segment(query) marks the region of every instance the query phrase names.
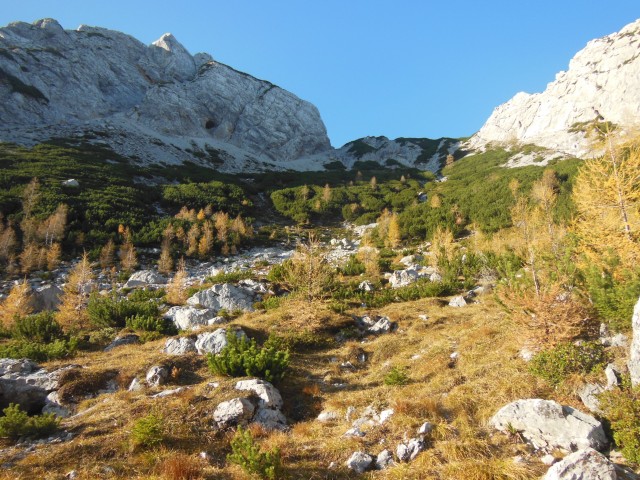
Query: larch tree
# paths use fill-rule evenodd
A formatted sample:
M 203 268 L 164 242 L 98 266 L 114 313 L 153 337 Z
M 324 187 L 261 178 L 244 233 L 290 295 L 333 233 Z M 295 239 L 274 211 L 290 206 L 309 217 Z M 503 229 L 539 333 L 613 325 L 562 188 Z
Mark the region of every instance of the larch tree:
M 326 253 L 320 242 L 313 234 L 309 234 L 308 241 L 299 243 L 292 257 L 285 270 L 285 279 L 295 293 L 299 295 L 309 303 L 320 298 L 329 288 L 331 284 L 334 271 L 328 261 Z
M 186 302 L 187 298 L 185 283 L 187 277 L 187 273 L 184 258 L 181 258 L 178 264 L 177 269 L 175 274 L 167 286 L 166 292 L 167 290 L 166 298 L 169 303 L 175 305 L 181 305 Z
M 89 327 L 89 319 L 86 307 L 93 285 L 93 276 L 87 252 L 85 252 L 80 261 L 73 268 L 70 272 L 67 282 L 63 288 L 63 293 L 56 317 L 56 321 L 68 332 L 75 332 Z
M 125 228 L 123 233 L 124 241 L 119 250 L 119 255 L 121 266 L 124 271 L 129 272 L 135 269 L 138 264 L 137 254 L 134 244 L 133 246 L 132 235 L 128 227 Z
M 399 223 L 398 216 L 394 211 L 390 216 L 387 231 L 387 235 L 386 239 L 385 244 L 391 248 L 396 248 L 400 245 L 401 237 L 400 225 Z
M 601 158 L 585 161 L 578 172 L 573 190 L 573 198 L 578 214 L 573 228 L 579 239 L 582 250 L 590 262 L 600 266 L 605 266 L 613 256 L 617 258 L 625 268 L 635 268 L 640 258 L 640 148 L 635 146 L 615 150 L 610 145 L 608 153 Z
M 5 330 L 10 330 L 14 324 L 17 318 L 23 317 L 29 315 L 33 310 L 31 303 L 31 288 L 26 278 L 21 282 L 15 284 L 11 289 L 7 297 L 2 302 L 0 309 L 0 322 Z

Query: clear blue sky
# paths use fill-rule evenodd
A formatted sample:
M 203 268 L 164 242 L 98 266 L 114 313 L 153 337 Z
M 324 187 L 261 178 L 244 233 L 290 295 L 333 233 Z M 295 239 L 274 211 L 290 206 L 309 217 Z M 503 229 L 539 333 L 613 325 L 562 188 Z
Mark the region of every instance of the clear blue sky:
M 96 25 L 123 31 L 148 44 L 169 31 L 192 53 L 207 51 L 218 61 L 274 83 L 317 105 L 334 146 L 367 135 L 418 137 L 467 136 L 477 132 L 494 108 L 520 91 L 541 92 L 559 70 L 565 70 L 571 57 L 590 40 L 616 31 L 640 17 L 639 0 L 545 0 L 529 1 L 507 0 L 394 0 L 271 0 L 188 0 L 184 2 L 160 0 L 79 0 L 0 0 L 0 25 L 19 20 L 30 22 L 46 17 L 56 18 L 64 28 L 74 29 L 81 24 Z

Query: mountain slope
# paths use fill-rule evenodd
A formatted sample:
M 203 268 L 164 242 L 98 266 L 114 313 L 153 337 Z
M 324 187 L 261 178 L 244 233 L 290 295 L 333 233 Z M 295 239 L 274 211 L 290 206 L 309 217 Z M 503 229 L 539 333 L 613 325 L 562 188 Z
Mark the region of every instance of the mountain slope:
M 610 122 L 617 126 L 620 133 L 626 134 L 640 126 L 640 20 L 628 25 L 618 32 L 592 41 L 571 60 L 568 71 L 557 73 L 555 81 L 549 83 L 544 92 L 535 94 L 519 93 L 506 103 L 497 107 L 484 125 L 470 140 L 469 146 L 476 149 L 485 147 L 491 142 L 502 144 L 518 143 L 523 144 L 533 144 L 571 156 L 586 157 L 591 156 L 593 139 L 589 135 L 589 127 L 596 122 Z
M 17 22 L 0 29 L 0 115 L 3 119 L 0 140 L 33 142 L 55 137 L 100 136 L 123 155 L 136 155 L 142 160 L 161 159 L 169 163 L 179 163 L 185 159 L 210 160 L 225 165 L 227 170 L 254 169 L 261 163 L 283 163 L 327 151 L 331 148 L 325 127 L 316 108 L 283 89 L 214 61 L 208 54 L 191 55 L 170 33 L 148 46 L 125 34 L 101 28 L 82 26 L 75 31 L 65 30 L 54 20 L 46 19 L 30 24 Z

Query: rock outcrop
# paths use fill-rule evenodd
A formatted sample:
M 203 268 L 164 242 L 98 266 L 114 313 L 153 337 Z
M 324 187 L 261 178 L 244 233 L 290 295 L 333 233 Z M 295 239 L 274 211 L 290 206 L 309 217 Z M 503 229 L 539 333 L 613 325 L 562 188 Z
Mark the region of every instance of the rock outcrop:
M 569 455 L 559 462 L 553 465 L 544 476 L 543 480 L 616 480 L 618 477 L 615 470 L 614 464 L 602 454 L 591 448 L 587 448 L 576 452 Z
M 166 34 L 148 46 L 126 34 L 102 28 L 82 25 L 76 30 L 65 30 L 52 18 L 32 23 L 16 22 L 0 29 L 0 117 L 4 120 L 0 130 L 0 140 L 30 143 L 54 137 L 78 137 L 91 140 L 98 137 L 121 154 L 137 156 L 151 162 L 157 157 L 175 164 L 187 159 L 227 170 L 237 170 L 242 167 L 256 170 L 261 162 L 282 164 L 329 151 L 331 147 L 322 121 L 316 107 L 269 82 L 258 79 L 215 61 L 207 54 L 191 55 L 172 34 Z
M 580 158 L 594 156 L 593 139 L 588 136 L 590 127 L 596 122 L 610 121 L 617 126 L 620 133 L 640 126 L 640 84 L 637 80 L 640 75 L 640 54 L 637 47 L 640 36 L 640 20 L 626 26 L 618 32 L 589 42 L 586 47 L 574 56 L 567 71 L 558 73 L 555 80 L 549 84 L 544 92 L 535 94 L 519 93 L 506 103 L 497 107 L 484 125 L 470 140 L 468 146 L 472 148 L 485 148 L 489 143 L 506 144 L 535 144 L 557 152 Z
M 579 449 L 592 448 L 600 451 L 607 446 L 608 442 L 602 424 L 591 416 L 567 406 L 563 406 L 553 401 L 537 399 L 527 399 L 513 402 L 501 408 L 490 420 L 490 424 L 497 429 L 504 432 L 517 432 L 537 449 L 545 449 L 550 450 L 556 448 L 571 451 Z

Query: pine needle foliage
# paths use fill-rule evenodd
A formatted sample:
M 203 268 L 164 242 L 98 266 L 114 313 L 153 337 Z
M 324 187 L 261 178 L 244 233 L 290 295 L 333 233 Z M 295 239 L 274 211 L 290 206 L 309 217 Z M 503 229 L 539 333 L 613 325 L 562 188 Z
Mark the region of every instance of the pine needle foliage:
M 8 407 L 3 410 L 4 416 L 0 418 L 0 436 L 8 438 L 11 440 L 17 440 L 21 438 L 36 438 L 48 436 L 53 433 L 59 428 L 60 420 L 53 414 L 46 414 L 30 416 L 20 408 L 18 404 L 11 403 Z
M 288 349 L 281 349 L 279 340 L 272 336 L 259 348 L 255 339 L 250 340 L 244 336 L 238 337 L 235 333 L 227 334 L 227 346 L 217 355 L 209 354 L 207 360 L 209 368 L 214 374 L 234 377 L 251 376 L 260 377 L 272 383 L 283 379 L 289 364 L 290 356 Z
M 227 460 L 242 467 L 247 473 L 257 475 L 262 479 L 271 480 L 275 480 L 283 478 L 283 470 L 281 461 L 280 450 L 275 448 L 266 452 L 261 452 L 259 447 L 254 440 L 250 430 L 246 430 L 239 427 L 234 437 L 231 442 L 232 453 L 227 456 Z

